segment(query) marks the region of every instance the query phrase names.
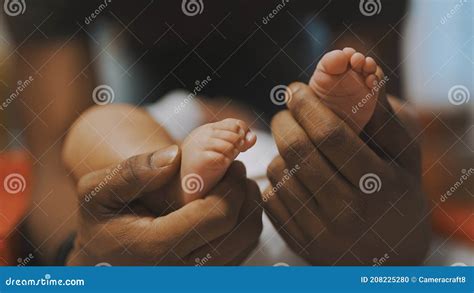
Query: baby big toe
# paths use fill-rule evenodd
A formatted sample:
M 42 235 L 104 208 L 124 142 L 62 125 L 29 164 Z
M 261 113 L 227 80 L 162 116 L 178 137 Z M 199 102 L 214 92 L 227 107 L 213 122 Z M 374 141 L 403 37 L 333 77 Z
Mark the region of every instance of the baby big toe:
M 328 74 L 334 75 L 338 75 L 343 73 L 347 71 L 348 63 L 348 58 L 346 54 L 341 50 L 334 50 L 324 55 L 318 65 L 318 69 Z
M 343 49 L 343 51 L 346 55 L 348 58 L 349 61 L 350 59 L 355 52 L 356 54 L 356 50 L 355 49 L 350 47 L 347 47 Z

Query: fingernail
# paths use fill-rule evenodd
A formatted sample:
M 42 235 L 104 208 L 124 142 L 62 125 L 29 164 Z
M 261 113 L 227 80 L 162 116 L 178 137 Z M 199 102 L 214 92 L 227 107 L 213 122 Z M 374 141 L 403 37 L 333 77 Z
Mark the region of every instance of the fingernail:
M 239 147 L 242 147 L 244 144 L 244 140 L 240 140 L 238 144 Z
M 301 88 L 301 84 L 299 82 L 295 82 L 291 84 L 290 85 L 288 88 L 290 95 L 292 95 L 298 92 Z
M 246 141 L 251 141 L 255 136 L 255 134 L 249 130 L 246 135 L 245 137 Z
M 179 147 L 177 145 L 173 145 L 157 151 L 153 154 L 153 155 L 151 159 L 151 165 L 157 168 L 161 168 L 170 165 L 174 162 L 179 151 Z

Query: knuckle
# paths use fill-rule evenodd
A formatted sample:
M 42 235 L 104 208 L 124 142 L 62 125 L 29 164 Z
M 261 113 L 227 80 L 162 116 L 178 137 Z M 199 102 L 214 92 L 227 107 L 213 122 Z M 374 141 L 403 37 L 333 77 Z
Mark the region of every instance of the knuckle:
M 287 110 L 282 110 L 284 111 L 280 111 L 273 116 L 271 120 L 271 128 L 273 129 L 277 128 L 279 124 L 284 124 L 287 119 L 288 116 L 291 115 L 289 111 Z
M 135 156 L 128 159 L 123 163 L 123 167 L 121 171 L 119 173 L 121 177 L 127 184 L 134 185 L 139 185 L 141 182 L 139 175 L 141 172 L 142 167 L 141 166 L 138 160 L 139 156 Z
M 319 137 L 316 139 L 320 142 L 329 146 L 337 146 L 342 144 L 347 141 L 347 134 L 343 122 L 328 122 L 320 127 L 319 128 L 318 133 Z
M 314 91 L 306 84 L 299 82 L 295 82 L 291 84 L 290 83 L 289 89 L 291 97 L 291 102 L 292 106 L 296 109 L 298 109 L 301 104 L 305 103 L 305 99 L 308 99 L 314 96 Z M 297 89 L 296 91 L 293 89 Z
M 238 219 L 238 212 L 235 211 L 235 209 L 231 209 L 230 211 L 225 212 L 225 214 L 223 218 L 224 226 L 228 232 L 229 231 L 231 230 L 237 225 Z
M 235 182 L 239 182 L 239 185 L 242 179 L 246 178 L 246 168 L 244 164 L 242 162 L 238 161 L 234 161 L 230 166 L 228 169 L 226 177 L 228 177 L 232 178 Z
M 287 141 L 286 147 L 285 145 L 281 150 L 281 155 L 286 159 L 294 163 L 301 161 L 305 157 L 309 154 L 313 146 L 310 142 L 305 140 L 300 135 L 296 135 Z
M 279 180 L 279 175 L 280 171 L 284 169 L 285 163 L 281 157 L 279 156 L 278 156 L 272 160 L 267 169 L 267 176 L 272 182 L 275 181 Z
M 230 231 L 236 226 L 238 218 L 238 212 L 236 209 L 225 204 L 221 204 L 221 205 L 214 207 L 210 213 L 210 217 L 212 222 L 220 229 L 224 231 Z

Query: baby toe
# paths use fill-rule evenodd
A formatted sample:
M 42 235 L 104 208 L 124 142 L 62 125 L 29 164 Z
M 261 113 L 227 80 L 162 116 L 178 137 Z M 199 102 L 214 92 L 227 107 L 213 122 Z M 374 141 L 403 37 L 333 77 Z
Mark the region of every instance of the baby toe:
M 244 140 L 242 136 L 240 134 L 233 131 L 226 130 L 220 129 L 213 129 L 212 133 L 211 134 L 212 137 L 215 138 L 224 140 L 230 143 L 235 145 Z
M 238 155 L 239 151 L 235 145 L 225 140 L 213 138 L 209 138 L 207 142 L 207 145 L 205 146 L 205 150 L 221 154 L 232 160 Z
M 347 71 L 348 63 L 349 59 L 345 53 L 341 50 L 334 50 L 324 55 L 318 65 L 318 69 L 328 74 L 334 75 L 338 75 L 343 73 Z
M 246 134 L 244 140 L 241 141 L 241 144 L 239 144 L 239 149 L 241 152 L 245 152 L 246 151 L 250 148 L 255 145 L 257 138 L 257 136 L 253 132 L 249 130 Z
M 367 57 L 365 60 L 365 64 L 363 67 L 363 69 L 364 73 L 368 75 L 373 74 L 376 72 L 377 68 L 377 64 L 373 58 L 371 57 Z
M 237 119 L 229 118 L 212 124 L 212 131 L 208 138 L 211 140 L 215 140 L 224 142 L 222 146 L 213 141 L 212 147 L 207 149 L 213 151 L 227 154 L 229 158 L 234 159 L 241 152 L 245 152 L 256 143 L 256 135 L 251 131 L 246 123 Z
M 366 81 L 365 79 L 366 85 L 367 87 L 371 89 L 375 87 L 373 86 L 376 86 L 378 82 L 378 79 L 376 75 L 374 74 L 369 74 L 371 75 L 367 76 Z
M 360 73 L 361 73 L 363 68 L 365 64 L 365 56 L 359 52 L 357 52 L 353 54 L 350 61 L 352 69 L 357 72 Z
M 347 47 L 343 49 L 343 51 L 346 55 L 348 58 L 349 61 L 350 59 L 355 52 L 356 54 L 356 50 L 354 48 L 350 47 Z
M 232 118 L 228 118 L 218 122 L 214 123 L 213 127 L 216 129 L 225 130 L 233 132 L 237 134 L 243 139 L 248 130 L 248 127 L 246 123 L 241 120 Z

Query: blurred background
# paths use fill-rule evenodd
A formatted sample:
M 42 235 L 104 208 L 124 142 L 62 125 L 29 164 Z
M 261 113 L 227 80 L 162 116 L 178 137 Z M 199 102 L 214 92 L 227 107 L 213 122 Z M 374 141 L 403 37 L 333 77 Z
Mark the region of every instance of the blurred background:
M 405 81 L 404 96 L 415 105 L 420 118 L 420 124 L 422 129 L 423 165 L 423 178 L 425 191 L 432 206 L 433 227 L 436 237 L 427 261 L 430 265 L 464 263 L 474 265 L 474 179 L 470 178 L 474 162 L 474 136 L 473 127 L 474 111 L 472 99 L 474 79 L 474 25 L 472 1 L 412 1 L 403 40 L 403 77 Z
M 404 26 L 395 21 L 386 39 L 398 38 L 397 46 L 384 48 L 384 41 L 380 45 L 382 53 L 377 58 L 379 63 L 387 63 L 386 73 L 391 77 L 390 91 L 413 103 L 416 107 L 422 133 L 424 189 L 430 205 L 434 238 L 431 250 L 426 260 L 425 265 L 474 265 L 474 134 L 473 130 L 474 110 L 472 99 L 474 92 L 474 35 L 473 2 L 469 0 L 414 0 L 409 2 L 406 13 L 403 18 Z M 0 13 L 0 107 L 0 178 L 3 183 L 10 174 L 17 174 L 16 178 L 10 178 L 13 185 L 0 188 L 0 265 L 18 265 L 34 263 L 34 256 L 24 253 L 29 245 L 20 221 L 31 207 L 40 204 L 31 200 L 31 185 L 23 183 L 31 181 L 31 169 L 42 164 L 38 160 L 32 160 L 24 140 L 23 127 L 18 123 L 16 107 L 25 105 L 17 96 L 36 79 L 42 79 L 41 72 L 35 72 L 30 76 L 23 76 L 18 79 L 12 62 L 13 58 L 22 58 L 5 25 L 5 15 Z M 92 46 L 92 52 L 101 52 L 105 48 L 100 44 L 112 44 L 106 48 L 106 54 L 97 54 L 98 72 L 101 80 L 113 88 L 116 94 L 115 102 L 132 102 L 136 92 L 142 88 L 137 80 L 146 79 L 146 71 L 139 71 L 131 77 L 124 73 L 124 69 L 134 65 L 134 60 L 124 48 L 121 38 L 114 39 L 113 27 L 90 30 L 90 37 L 97 40 Z M 311 60 L 320 54 L 322 40 L 329 34 L 324 25 L 316 20 L 308 29 L 320 38 L 307 37 L 306 44 L 314 52 Z M 8 192 L 9 187 L 15 189 L 15 196 Z M 299 80 L 307 78 L 297 74 Z M 40 118 L 34 123 L 42 123 Z

